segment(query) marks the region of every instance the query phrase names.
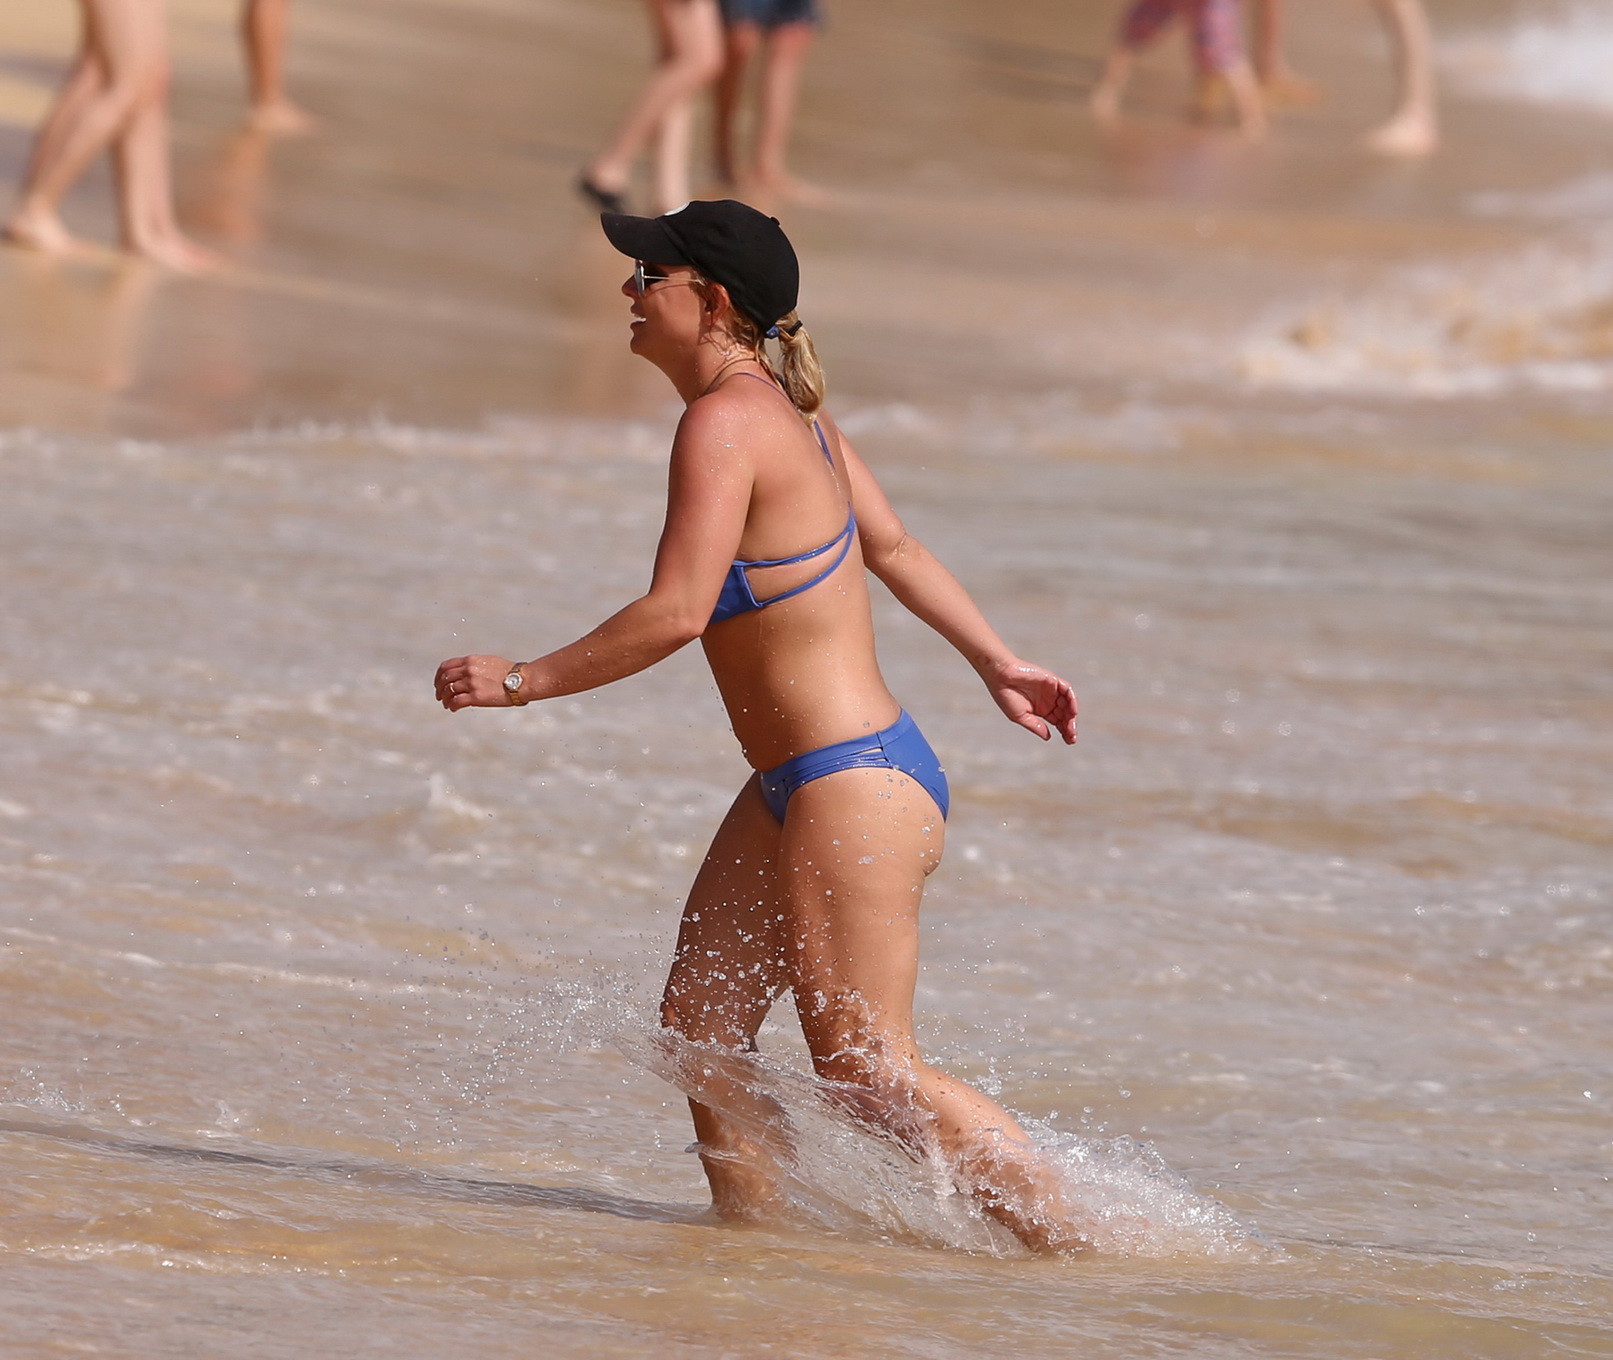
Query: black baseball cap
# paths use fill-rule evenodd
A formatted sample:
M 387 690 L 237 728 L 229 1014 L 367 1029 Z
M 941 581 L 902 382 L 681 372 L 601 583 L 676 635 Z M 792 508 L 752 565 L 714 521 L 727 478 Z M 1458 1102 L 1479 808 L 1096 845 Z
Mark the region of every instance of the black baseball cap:
M 607 212 L 601 214 L 602 227 L 610 243 L 623 254 L 649 263 L 695 267 L 706 279 L 724 285 L 735 304 L 765 333 L 798 305 L 799 267 L 797 256 L 777 220 L 735 200 L 693 201 L 660 217 L 648 218 Z

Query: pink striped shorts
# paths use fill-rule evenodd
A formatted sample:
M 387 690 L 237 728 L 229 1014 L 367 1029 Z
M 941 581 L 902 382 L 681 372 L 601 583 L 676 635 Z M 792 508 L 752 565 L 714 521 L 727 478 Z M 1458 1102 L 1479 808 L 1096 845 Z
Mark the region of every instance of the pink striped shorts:
M 1162 29 L 1180 15 L 1190 22 L 1194 60 L 1200 71 L 1211 74 L 1224 72 L 1243 57 L 1243 49 L 1240 0 L 1134 0 L 1122 23 L 1121 43 L 1128 48 L 1141 48 L 1153 40 Z

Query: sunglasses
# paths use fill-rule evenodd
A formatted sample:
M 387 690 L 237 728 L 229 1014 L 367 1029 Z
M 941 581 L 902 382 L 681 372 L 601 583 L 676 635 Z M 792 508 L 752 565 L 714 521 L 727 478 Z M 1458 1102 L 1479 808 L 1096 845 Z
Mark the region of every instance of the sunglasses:
M 636 296 L 642 298 L 654 283 L 673 281 L 696 284 L 705 282 L 698 276 L 677 279 L 672 276 L 652 271 L 642 260 L 634 260 L 633 288 Z

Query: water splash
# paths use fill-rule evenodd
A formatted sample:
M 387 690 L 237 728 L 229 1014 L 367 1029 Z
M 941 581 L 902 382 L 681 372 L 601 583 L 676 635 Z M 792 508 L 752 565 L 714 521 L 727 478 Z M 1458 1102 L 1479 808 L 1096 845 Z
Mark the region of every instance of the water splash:
M 949 1166 L 936 1154 L 897 1142 L 854 1116 L 861 1094 L 759 1053 L 738 1053 L 690 1043 L 668 1032 L 620 1029 L 612 1040 L 631 1060 L 691 1096 L 729 1115 L 776 1165 L 792 1216 L 827 1231 L 1002 1256 L 1019 1255 L 1023 1250 L 1006 1229 L 989 1219 Z M 1257 1248 L 1260 1239 L 1225 1206 L 1199 1193 L 1150 1146 L 1126 1137 L 1096 1141 L 1023 1121 L 1047 1163 L 1053 1164 L 1062 1197 L 1095 1251 L 1125 1256 L 1230 1255 Z
M 430 813 L 447 819 L 465 822 L 475 825 L 492 818 L 495 814 L 493 810 L 476 803 L 460 794 L 441 773 L 432 773 L 428 782 L 427 808 Z
M 787 1216 L 809 1226 L 853 1237 L 870 1236 L 996 1255 L 1017 1255 L 1017 1246 L 1007 1232 L 983 1218 L 957 1190 L 945 1166 L 876 1135 L 853 1118 L 833 1085 L 761 1054 L 734 1053 L 689 1043 L 668 1032 L 622 1029 L 613 1036 L 615 1045 L 633 1061 L 683 1092 L 728 1115 L 775 1165 L 788 1206 Z
M 559 1053 L 611 1048 L 683 1093 L 725 1113 L 773 1164 L 786 1201 L 784 1217 L 802 1227 L 862 1240 L 875 1239 L 1003 1257 L 1020 1256 L 1025 1250 L 1008 1230 L 987 1216 L 942 1159 L 924 1150 L 922 1136 L 899 1143 L 856 1115 L 865 1092 L 822 1079 L 781 1053 L 741 1052 L 698 1044 L 644 1022 L 651 1005 L 621 978 L 602 973 L 589 980 L 557 976 L 526 995 L 501 1021 L 505 1037 L 497 1043 L 508 1078 L 538 1046 Z M 1056 1174 L 1062 1197 L 1099 1253 L 1137 1257 L 1228 1256 L 1273 1250 L 1270 1244 L 1224 1205 L 1198 1191 L 1151 1146 L 1128 1137 L 1089 1139 L 1016 1115 Z

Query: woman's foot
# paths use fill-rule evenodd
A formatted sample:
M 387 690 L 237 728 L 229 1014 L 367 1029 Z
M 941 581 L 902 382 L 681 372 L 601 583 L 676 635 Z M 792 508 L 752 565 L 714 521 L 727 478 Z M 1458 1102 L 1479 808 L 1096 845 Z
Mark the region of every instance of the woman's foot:
M 79 245 L 53 211 L 25 205 L 18 210 L 0 231 L 0 236 L 9 244 L 50 254 L 63 255 L 74 253 Z
M 1413 109 L 1399 113 L 1370 136 L 1367 140 L 1367 148 L 1381 155 L 1407 157 L 1424 156 L 1437 149 L 1439 139 L 1436 121 L 1432 113 Z
M 756 1147 L 734 1152 L 722 1152 L 700 1146 L 700 1156 L 712 1193 L 711 1214 L 719 1221 L 730 1224 L 783 1224 L 791 1217 L 791 1202 L 780 1185 L 776 1170 L 766 1169 L 772 1159 Z
M 1083 1227 L 1084 1212 L 1070 1202 L 1057 1167 L 1029 1145 L 1001 1137 L 977 1146 L 960 1160 L 962 1187 L 970 1191 L 985 1214 L 1010 1230 L 1028 1249 L 1038 1254 L 1075 1255 L 1092 1250 L 1092 1237 Z

